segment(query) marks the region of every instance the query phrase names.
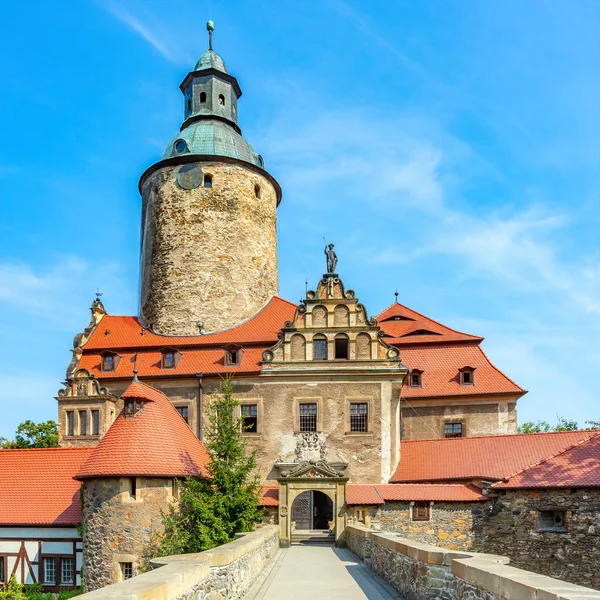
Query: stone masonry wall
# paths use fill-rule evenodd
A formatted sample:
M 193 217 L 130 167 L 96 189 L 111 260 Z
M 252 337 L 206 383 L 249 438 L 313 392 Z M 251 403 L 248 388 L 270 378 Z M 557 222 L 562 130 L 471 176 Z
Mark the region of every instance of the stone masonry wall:
M 191 190 L 182 189 L 177 182 L 178 167 L 165 167 L 152 174 L 143 184 L 142 235 L 141 311 L 144 325 L 164 334 L 189 335 L 198 333 L 197 322 L 203 322 L 205 331 L 214 331 L 230 327 L 256 313 L 278 290 L 276 226 L 276 190 L 267 178 L 241 165 L 217 162 L 199 164 L 205 173 L 213 176 L 212 188 L 197 187 Z M 254 186 L 260 189 L 258 198 Z
M 120 580 L 119 562 L 132 562 L 135 575 L 143 559 L 153 532 L 159 531 L 162 526 L 161 510 L 167 508 L 172 489 L 170 479 L 153 479 L 137 478 L 136 500 L 130 498 L 128 489 L 129 479 L 107 478 L 95 480 L 85 481 L 82 486 L 83 502 L 83 562 L 84 576 L 88 589 L 94 590 L 116 582 Z
M 390 584 L 407 600 L 565 600 L 573 598 L 600 599 L 600 592 L 508 566 L 509 559 L 502 556 L 461 552 L 442 549 L 399 537 L 389 533 L 378 533 L 359 526 L 348 526 L 346 530 L 347 546 L 371 569 Z
M 349 507 L 349 515 L 357 521 L 362 518 L 365 525 L 376 531 L 392 532 L 409 539 L 453 550 L 478 551 L 482 546 L 482 534 L 484 510 L 487 503 L 477 502 L 436 502 L 430 508 L 430 521 L 415 521 L 411 520 L 410 502 L 387 502 L 380 507 L 366 506 Z
M 251 586 L 256 582 L 263 570 L 275 556 L 279 546 L 278 528 L 274 526 L 265 526 L 254 532 L 242 534 L 234 541 L 202 553 L 158 558 L 150 561 L 154 569 L 126 581 L 82 595 L 81 600 L 104 600 L 108 598 L 115 600 L 238 600 L 246 595 Z
M 511 558 L 511 564 L 553 577 L 592 587 L 600 590 L 600 489 L 556 490 L 508 490 L 494 501 L 491 512 L 484 525 L 485 536 L 484 551 L 489 552 L 501 552 Z M 566 525 L 563 531 L 545 528 L 540 521 L 540 508 L 563 508 L 566 512 Z

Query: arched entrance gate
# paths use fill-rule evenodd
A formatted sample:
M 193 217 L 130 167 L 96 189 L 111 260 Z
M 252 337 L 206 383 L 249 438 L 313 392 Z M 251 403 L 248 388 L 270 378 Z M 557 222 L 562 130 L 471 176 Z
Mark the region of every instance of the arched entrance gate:
M 344 476 L 345 464 L 328 464 L 323 460 L 299 463 L 289 470 L 280 465 L 282 475 L 278 478 L 279 488 L 279 513 L 280 545 L 286 547 L 290 545 L 292 534 L 292 522 L 295 522 L 295 530 L 312 530 L 319 529 L 332 531 L 337 545 L 342 542 L 346 523 L 346 484 L 349 478 Z

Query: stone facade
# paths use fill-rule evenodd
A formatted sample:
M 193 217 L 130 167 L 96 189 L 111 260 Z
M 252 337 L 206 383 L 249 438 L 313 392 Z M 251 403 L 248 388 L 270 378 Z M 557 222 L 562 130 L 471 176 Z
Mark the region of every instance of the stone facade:
M 531 570 L 535 572 L 588 586 L 600 590 L 600 489 L 508 490 L 494 501 L 490 513 L 484 525 L 485 538 L 484 546 L 485 552 L 501 552 L 509 556 L 513 565 Z M 544 520 L 543 509 L 553 514 L 555 510 L 563 510 L 566 519 L 563 527 L 548 527 Z
M 407 600 L 534 600 L 538 599 L 557 600 L 572 598 L 600 599 L 600 593 L 588 588 L 531 573 L 508 565 L 509 559 L 503 556 L 460 552 L 442 549 L 403 538 L 387 533 L 377 533 L 360 526 L 348 526 L 346 534 L 348 547 L 378 575 L 389 583 Z
M 255 314 L 278 292 L 276 222 L 277 193 L 272 182 L 261 169 L 216 160 L 198 164 L 205 176 L 212 175 L 212 187 L 199 186 L 193 189 L 183 189 L 176 180 L 180 166 L 165 166 L 151 173 L 142 183 L 142 230 L 141 317 L 146 326 L 159 333 L 181 335 L 198 334 L 200 321 L 207 332 L 228 328 Z
M 517 434 L 517 413 L 515 397 L 500 397 L 492 401 L 488 398 L 456 398 L 452 403 L 448 403 L 448 399 L 430 399 L 424 400 L 413 398 L 403 401 L 401 415 L 402 440 L 408 440 L 444 438 L 444 424 L 449 423 L 463 423 L 463 437 L 505 434 Z
M 136 478 L 135 498 L 131 496 L 130 478 L 108 478 L 84 481 L 82 485 L 83 529 L 83 559 L 85 571 L 84 576 L 88 589 L 94 590 L 121 580 L 120 563 L 132 563 L 134 574 L 138 571 L 153 533 L 159 531 L 162 526 L 161 511 L 166 509 L 172 496 L 172 479 L 138 478 Z
M 439 502 L 431 503 L 429 521 L 413 521 L 411 517 L 411 502 L 387 502 L 381 506 L 351 506 L 348 515 L 354 523 L 361 523 L 375 531 L 392 532 L 408 539 L 452 550 L 478 551 L 482 546 L 482 532 L 484 515 L 487 502 Z

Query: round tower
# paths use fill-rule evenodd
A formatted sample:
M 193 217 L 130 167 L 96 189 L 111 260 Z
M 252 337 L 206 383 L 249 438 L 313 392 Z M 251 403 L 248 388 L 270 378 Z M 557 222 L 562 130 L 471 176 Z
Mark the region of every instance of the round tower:
M 175 335 L 196 335 L 201 329 L 210 332 L 231 327 L 256 313 L 278 291 L 276 221 L 276 210 L 281 198 L 280 185 L 264 168 L 263 160 L 243 138 L 237 122 L 237 103 L 242 93 L 236 78 L 228 73 L 222 58 L 212 50 L 213 23 L 208 21 L 209 50 L 201 56 L 193 71 L 187 75 L 180 87 L 184 97 L 184 121 L 179 132 L 168 144 L 162 158 L 142 175 L 139 186 L 142 197 L 141 293 L 140 316 L 144 325 L 159 333 Z

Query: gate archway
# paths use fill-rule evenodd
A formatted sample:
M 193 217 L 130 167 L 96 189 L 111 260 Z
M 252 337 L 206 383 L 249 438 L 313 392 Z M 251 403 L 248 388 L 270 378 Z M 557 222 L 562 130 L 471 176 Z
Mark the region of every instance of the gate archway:
M 333 529 L 334 511 L 334 505 L 332 499 L 326 494 L 317 490 L 307 490 L 300 493 L 293 501 L 291 509 L 291 520 L 295 525 L 295 531 L 310 530 L 328 530 Z

